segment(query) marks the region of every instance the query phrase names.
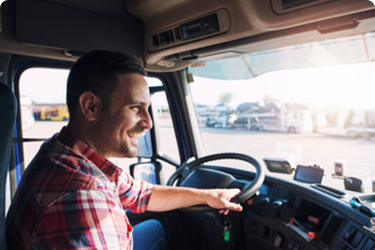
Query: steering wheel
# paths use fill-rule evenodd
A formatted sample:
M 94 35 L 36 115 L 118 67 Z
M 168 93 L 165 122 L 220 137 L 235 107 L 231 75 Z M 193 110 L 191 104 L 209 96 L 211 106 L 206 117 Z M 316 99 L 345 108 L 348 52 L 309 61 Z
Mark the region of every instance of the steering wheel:
M 243 161 L 249 164 L 254 167 L 256 171 L 256 175 L 254 179 L 243 187 L 240 193 L 233 197 L 230 201 L 236 203 L 241 203 L 245 202 L 254 195 L 257 190 L 262 186 L 265 176 L 264 170 L 262 166 L 252 157 L 244 154 L 236 153 L 218 153 L 199 158 L 190 162 L 185 161 L 180 168 L 175 171 L 167 181 L 166 185 L 173 186 L 176 181 L 177 180 L 182 177 L 181 173 L 187 170 L 191 170 L 195 168 L 199 168 L 200 166 L 208 162 L 222 160 L 238 160 Z M 191 211 L 206 211 L 211 208 L 207 205 L 199 205 L 185 209 Z M 224 188 L 222 187 L 211 187 L 214 188 Z

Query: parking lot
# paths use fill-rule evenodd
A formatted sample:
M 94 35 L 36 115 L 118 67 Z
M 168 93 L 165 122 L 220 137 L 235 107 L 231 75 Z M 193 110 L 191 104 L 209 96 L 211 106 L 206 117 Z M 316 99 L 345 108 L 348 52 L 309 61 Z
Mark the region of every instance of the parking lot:
M 318 165 L 325 170 L 325 175 L 323 179 L 323 184 L 339 188 L 343 188 L 343 179 L 332 179 L 331 176 L 334 171 L 334 165 L 336 161 L 344 164 L 344 175 L 362 179 L 364 182 L 365 191 L 370 192 L 372 188 L 372 184 L 375 174 L 375 167 L 368 162 L 375 162 L 375 141 L 360 139 L 355 139 L 340 137 L 331 137 L 319 134 L 295 134 L 252 131 L 244 129 L 216 128 L 211 128 L 201 127 L 201 134 L 207 154 L 222 152 L 239 152 L 250 155 L 263 164 L 263 157 L 275 157 L 288 159 L 294 168 L 298 164 L 311 166 L 315 164 Z M 48 138 L 59 130 L 67 122 L 35 122 L 33 126 L 23 133 L 26 138 Z M 25 143 L 25 163 L 28 163 L 36 153 L 42 142 L 34 142 L 32 143 Z M 166 120 L 160 119 L 164 123 L 160 130 L 162 138 L 169 138 L 165 141 L 170 141 L 173 130 L 171 125 Z M 177 156 L 176 148 L 173 144 L 163 143 L 163 150 L 173 157 Z M 278 174 L 281 178 L 292 179 L 293 176 L 282 175 Z M 123 164 L 129 164 L 136 161 L 133 159 L 121 163 Z

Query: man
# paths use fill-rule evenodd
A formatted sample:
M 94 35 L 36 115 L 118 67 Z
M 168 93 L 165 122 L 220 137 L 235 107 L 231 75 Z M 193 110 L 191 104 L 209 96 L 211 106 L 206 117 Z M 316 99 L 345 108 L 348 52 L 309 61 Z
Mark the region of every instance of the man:
M 44 143 L 36 156 L 25 171 L 7 216 L 7 236 L 9 249 L 133 249 L 132 228 L 125 213 L 125 209 L 132 209 L 133 212 L 140 213 L 147 211 L 166 211 L 199 204 L 206 204 L 225 213 L 230 210 L 241 211 L 242 207 L 228 201 L 240 190 L 204 190 L 153 185 L 146 182 L 136 182 L 125 172 L 106 159 L 113 157 L 136 157 L 138 152 L 136 137 L 153 126 L 148 111 L 150 100 L 148 85 L 144 78 L 146 73 L 137 60 L 120 53 L 104 51 L 94 51 L 79 59 L 72 67 L 67 83 L 67 103 L 70 115 L 69 123 L 60 132 Z M 143 229 L 149 233 L 150 224 Z

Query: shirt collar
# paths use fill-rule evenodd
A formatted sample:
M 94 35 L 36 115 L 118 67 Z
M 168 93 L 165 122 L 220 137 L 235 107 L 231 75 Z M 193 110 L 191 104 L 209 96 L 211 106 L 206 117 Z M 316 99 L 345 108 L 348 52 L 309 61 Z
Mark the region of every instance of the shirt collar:
M 71 131 L 69 130 L 67 126 L 64 126 L 58 135 L 57 139 L 62 143 L 70 148 L 77 153 L 83 156 L 96 165 L 105 175 L 109 177 L 113 177 L 117 176 L 121 174 L 123 170 L 99 154 L 93 149 L 84 142 L 76 135 Z

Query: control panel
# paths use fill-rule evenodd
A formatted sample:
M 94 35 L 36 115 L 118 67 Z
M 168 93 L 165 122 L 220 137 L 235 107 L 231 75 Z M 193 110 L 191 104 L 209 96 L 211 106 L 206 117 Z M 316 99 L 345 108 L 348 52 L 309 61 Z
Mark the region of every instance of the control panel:
M 183 23 L 160 31 L 156 33 L 149 35 L 147 38 L 148 47 L 149 51 L 155 51 L 179 45 L 201 39 L 227 32 L 229 30 L 230 26 L 229 12 L 225 9 L 220 9 L 214 12 Z
M 368 228 L 368 230 L 362 230 L 366 227 L 352 223 L 349 223 L 345 228 L 341 236 L 341 240 L 340 240 L 336 249 L 339 250 L 349 250 L 353 249 L 370 250 L 375 250 L 375 232 L 373 228 Z

